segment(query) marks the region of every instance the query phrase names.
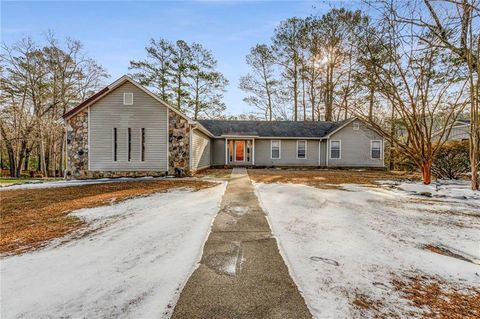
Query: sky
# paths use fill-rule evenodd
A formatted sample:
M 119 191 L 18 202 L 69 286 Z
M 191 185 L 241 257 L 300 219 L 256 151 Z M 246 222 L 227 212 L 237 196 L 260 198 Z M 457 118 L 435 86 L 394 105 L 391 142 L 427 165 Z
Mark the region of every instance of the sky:
M 343 2 L 307 1 L 241 1 L 199 0 L 197 1 L 23 1 L 1 1 L 1 41 L 9 46 L 27 35 L 41 43 L 46 32 L 51 31 L 59 38 L 69 37 L 82 42 L 87 53 L 105 67 L 111 76 L 106 82 L 112 82 L 117 78 L 128 72 L 129 61 L 146 57 L 145 48 L 151 38 L 164 38 L 174 41 L 181 39 L 190 42 L 198 42 L 213 52 L 218 61 L 218 68 L 230 82 L 224 99 L 227 106 L 227 114 L 247 113 L 254 110 L 242 100 L 246 95 L 238 87 L 238 78 L 250 71 L 244 60 L 251 47 L 258 43 L 268 43 L 278 22 L 294 16 L 301 17 L 325 13 L 334 5 L 338 5 Z

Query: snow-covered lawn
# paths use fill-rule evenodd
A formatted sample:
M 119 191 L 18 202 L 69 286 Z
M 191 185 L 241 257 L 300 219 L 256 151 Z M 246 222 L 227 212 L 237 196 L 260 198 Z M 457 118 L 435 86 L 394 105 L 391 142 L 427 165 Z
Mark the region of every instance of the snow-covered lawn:
M 81 186 L 98 184 L 109 183 L 123 182 L 142 181 L 146 181 L 168 179 L 171 177 L 152 177 L 148 176 L 146 177 L 140 177 L 104 178 L 93 179 L 75 180 L 76 179 L 68 180 L 33 180 L 29 182 L 18 184 L 8 185 L 0 187 L 0 191 L 4 190 L 27 189 L 32 189 L 53 188 L 75 186 Z
M 339 189 L 320 189 L 298 184 L 255 184 L 256 190 L 292 274 L 316 318 L 348 318 L 374 315 L 357 308 L 351 303 L 362 294 L 378 304 L 382 313 L 386 313 L 390 316 L 411 317 L 409 310 L 419 314 L 422 310 L 412 306 L 392 284 L 393 279 L 419 275 L 437 278 L 458 288 L 467 287 L 480 287 L 480 194 L 470 191 L 467 184 L 443 185 L 437 191 L 435 186 L 392 182 L 382 184 L 379 188 L 359 185 L 344 185 Z M 425 245 L 441 247 L 466 258 L 469 262 L 443 255 L 424 249 Z
M 218 211 L 226 183 L 198 191 L 178 190 L 130 200 L 115 205 L 79 210 L 75 214 L 91 222 L 93 227 L 102 227 L 90 235 L 59 246 L 51 246 L 35 252 L 4 258 L 1 263 L 1 318 L 8 318 L 157 318 L 168 315 L 171 311 L 179 292 L 193 270 L 202 253 L 202 248 L 209 231 L 211 223 Z

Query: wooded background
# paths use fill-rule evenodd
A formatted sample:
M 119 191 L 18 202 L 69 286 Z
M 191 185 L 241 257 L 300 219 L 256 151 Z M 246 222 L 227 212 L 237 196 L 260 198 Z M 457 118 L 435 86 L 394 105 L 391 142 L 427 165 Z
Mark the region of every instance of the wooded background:
M 253 46 L 245 59 L 250 71 L 240 78 L 240 87 L 246 94 L 244 101 L 255 109 L 252 113 L 225 117 L 223 95 L 229 82 L 219 70 L 213 53 L 199 43 L 188 43 L 182 40 L 172 41 L 160 37 L 147 43 L 145 59 L 131 60 L 129 68 L 132 76 L 173 106 L 195 119 L 210 118 L 315 121 L 336 121 L 356 116 L 368 123 L 389 142 L 389 169 L 395 169 L 395 158 L 405 155 L 422 171 L 424 183 L 430 183 L 435 156 L 440 152 L 454 124 L 461 119 L 470 121 L 469 155 L 473 188 L 478 190 L 479 143 L 480 39 L 479 0 L 409 0 L 403 1 L 375 0 L 363 2 L 362 10 L 353 11 L 343 8 L 333 8 L 324 15 L 303 18 L 293 17 L 279 23 L 272 35 L 270 43 L 260 43 Z M 92 58 L 87 56 L 80 42 L 71 39 L 59 40 L 49 33 L 41 44 L 27 38 L 13 45 L 3 45 L 0 64 L 1 76 L 1 169 L 8 169 L 10 176 L 19 176 L 24 172 L 46 176 L 63 176 L 65 137 L 61 115 L 105 85 L 108 72 Z

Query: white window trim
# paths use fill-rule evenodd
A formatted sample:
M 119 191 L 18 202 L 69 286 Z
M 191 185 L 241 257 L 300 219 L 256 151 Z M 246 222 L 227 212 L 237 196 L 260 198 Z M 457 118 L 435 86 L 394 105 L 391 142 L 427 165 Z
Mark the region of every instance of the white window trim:
M 129 92 L 124 92 L 123 95 L 123 104 L 126 105 L 133 105 L 133 93 Z M 131 103 L 127 103 L 127 98 L 126 100 L 127 95 L 131 95 Z
M 329 159 L 337 160 L 341 159 L 342 151 L 342 145 L 341 140 L 330 140 L 329 145 Z M 332 142 L 339 142 L 339 157 L 337 158 L 332 158 L 331 156 L 332 152 L 331 154 L 332 147 L 331 146 Z
M 307 159 L 307 144 L 308 144 L 307 140 L 297 140 L 296 155 L 296 159 L 305 160 Z M 300 142 L 305 142 L 305 156 L 304 158 L 298 157 L 298 153 L 299 147 L 298 149 L 299 143 Z
M 354 122 L 353 125 L 353 130 L 356 131 L 360 130 L 360 123 L 356 122 Z
M 383 154 L 383 145 L 382 140 L 371 140 L 370 143 L 370 159 L 373 160 L 382 160 Z M 378 158 L 374 158 L 372 157 L 373 145 L 374 142 L 379 142 L 380 144 L 379 151 L 380 149 L 380 157 Z
M 281 140 L 275 140 L 271 140 L 270 153 L 270 159 L 281 159 Z M 278 141 L 279 145 L 279 157 L 277 158 L 272 157 L 273 143 L 273 142 L 277 142 Z

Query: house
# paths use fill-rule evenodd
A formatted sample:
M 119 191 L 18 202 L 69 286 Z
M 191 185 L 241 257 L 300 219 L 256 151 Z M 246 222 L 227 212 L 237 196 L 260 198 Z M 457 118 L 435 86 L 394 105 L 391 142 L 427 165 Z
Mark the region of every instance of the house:
M 74 178 L 85 178 L 135 176 L 160 176 L 173 173 L 177 169 L 193 172 L 212 166 L 254 166 L 259 167 L 282 166 L 318 167 L 361 167 L 384 168 L 384 142 L 382 137 L 357 118 L 338 122 L 248 121 L 204 120 L 194 121 L 160 99 L 154 94 L 126 75 L 111 84 L 63 115 L 66 124 L 67 146 L 67 175 Z
M 468 120 L 459 120 L 455 122 L 456 123 L 452 126 L 452 130 L 451 130 L 449 135 L 448 140 L 452 140 L 461 141 L 469 140 L 470 134 L 470 121 Z
M 470 136 L 470 120 L 456 120 L 453 124 L 450 131 L 446 130 L 444 131 L 439 129 L 435 131 L 432 135 L 433 140 L 437 142 L 441 139 L 441 140 L 446 142 L 451 141 L 468 141 Z

